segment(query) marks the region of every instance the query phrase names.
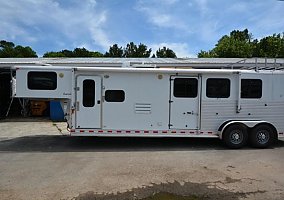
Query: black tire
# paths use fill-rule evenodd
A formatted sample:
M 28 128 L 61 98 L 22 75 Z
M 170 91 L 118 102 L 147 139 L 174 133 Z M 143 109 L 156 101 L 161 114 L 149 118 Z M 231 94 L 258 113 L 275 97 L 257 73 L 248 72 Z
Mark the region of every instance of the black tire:
M 226 146 L 233 149 L 237 149 L 241 148 L 245 145 L 246 145 L 248 140 L 247 127 L 243 125 L 239 124 L 233 124 L 226 128 L 223 134 L 223 140 Z
M 274 130 L 268 125 L 259 125 L 255 127 L 254 127 L 251 132 L 249 137 L 251 145 L 254 147 L 259 148 L 265 148 L 272 144 L 274 140 Z

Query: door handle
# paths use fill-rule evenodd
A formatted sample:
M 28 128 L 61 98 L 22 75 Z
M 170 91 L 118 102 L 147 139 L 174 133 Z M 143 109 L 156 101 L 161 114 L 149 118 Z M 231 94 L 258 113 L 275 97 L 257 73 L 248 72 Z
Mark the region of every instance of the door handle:
M 185 112 L 183 113 L 184 115 L 187 114 L 191 115 L 189 114 L 193 115 L 193 111 L 191 112 Z

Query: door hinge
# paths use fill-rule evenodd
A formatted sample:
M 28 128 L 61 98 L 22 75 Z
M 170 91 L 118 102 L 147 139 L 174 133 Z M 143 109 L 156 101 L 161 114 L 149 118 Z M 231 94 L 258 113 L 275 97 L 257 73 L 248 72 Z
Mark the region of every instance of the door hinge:
M 79 91 L 80 89 L 80 87 L 75 87 L 74 89 L 75 91 Z
M 169 100 L 169 103 L 173 103 L 173 101 Z
M 77 101 L 76 104 L 76 110 L 79 111 L 79 101 Z
M 174 126 L 172 124 L 168 124 L 169 127 Z

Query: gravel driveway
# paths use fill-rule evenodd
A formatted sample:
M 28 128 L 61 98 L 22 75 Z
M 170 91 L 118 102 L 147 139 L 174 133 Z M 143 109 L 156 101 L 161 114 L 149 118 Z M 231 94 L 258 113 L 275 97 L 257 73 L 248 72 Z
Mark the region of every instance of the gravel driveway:
M 139 199 L 148 198 L 159 193 L 168 196 L 172 195 L 178 198 L 186 196 L 190 199 L 284 199 L 284 141 L 279 141 L 270 149 L 259 149 L 245 148 L 241 150 L 227 150 L 218 139 L 154 138 L 125 138 L 67 137 L 64 123 L 54 123 L 48 120 L 36 119 L 16 119 L 0 121 L 0 199 L 80 199 Z M 166 197 L 156 199 L 171 199 Z

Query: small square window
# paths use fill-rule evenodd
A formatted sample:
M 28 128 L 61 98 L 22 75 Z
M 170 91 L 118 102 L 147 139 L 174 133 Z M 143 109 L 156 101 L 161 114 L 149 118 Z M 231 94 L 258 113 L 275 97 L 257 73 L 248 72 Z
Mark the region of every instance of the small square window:
M 241 98 L 261 98 L 262 96 L 262 80 L 258 79 L 242 79 L 241 82 Z
M 207 79 L 206 88 L 206 96 L 209 98 L 228 98 L 230 95 L 230 81 L 229 79 L 221 78 L 209 78 Z
M 106 90 L 105 93 L 105 100 L 108 102 L 123 102 L 125 99 L 125 92 L 122 90 Z
M 175 78 L 174 81 L 174 96 L 180 98 L 193 98 L 197 97 L 198 91 L 198 80 L 195 78 Z

